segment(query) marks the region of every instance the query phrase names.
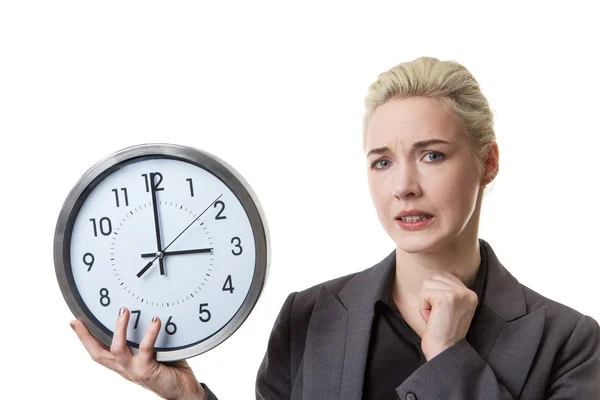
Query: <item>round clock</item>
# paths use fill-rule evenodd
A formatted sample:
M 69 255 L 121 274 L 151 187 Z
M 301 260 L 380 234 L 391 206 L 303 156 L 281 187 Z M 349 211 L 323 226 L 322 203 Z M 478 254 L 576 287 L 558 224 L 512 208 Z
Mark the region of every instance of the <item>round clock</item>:
M 110 346 L 118 312 L 122 306 L 128 307 L 131 315 L 127 331 L 127 342 L 135 355 L 152 318 L 157 315 L 163 323 L 155 345 L 156 361 L 173 361 L 192 357 L 212 349 L 233 334 L 247 318 L 256 304 L 266 282 L 270 260 L 268 228 L 262 207 L 252 189 L 239 173 L 222 160 L 211 154 L 191 147 L 169 144 L 143 144 L 121 150 L 97 163 L 84 174 L 69 193 L 59 214 L 54 237 L 55 272 L 64 298 L 75 317 L 82 320 L 91 333 L 105 345 Z

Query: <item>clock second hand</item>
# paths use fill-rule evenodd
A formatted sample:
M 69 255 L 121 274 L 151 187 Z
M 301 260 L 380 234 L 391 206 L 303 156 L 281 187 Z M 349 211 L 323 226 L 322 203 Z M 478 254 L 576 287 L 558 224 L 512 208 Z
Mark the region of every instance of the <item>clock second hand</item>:
M 137 277 L 140 278 L 152 265 L 155 260 L 164 256 L 164 252 L 190 227 L 224 194 L 221 194 L 212 202 L 207 206 L 205 210 L 201 213 L 178 235 L 161 251 L 156 254 L 155 258 L 145 265 L 143 269 L 138 272 Z

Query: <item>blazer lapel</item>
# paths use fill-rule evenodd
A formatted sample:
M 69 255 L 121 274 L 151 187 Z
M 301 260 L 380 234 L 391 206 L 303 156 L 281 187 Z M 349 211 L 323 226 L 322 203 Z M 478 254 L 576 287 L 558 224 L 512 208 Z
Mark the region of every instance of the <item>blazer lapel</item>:
M 341 395 L 340 399 L 349 400 L 360 400 L 362 397 L 362 391 L 365 368 L 367 360 L 370 337 L 370 332 L 374 313 L 374 309 L 373 305 L 366 305 L 360 308 L 349 310 L 348 315 L 348 328 L 347 345 L 344 357 L 344 362 L 342 372 L 341 391 Z
M 340 399 L 341 375 L 344 362 L 344 353 L 346 348 L 348 315 L 346 310 L 340 302 L 323 286 L 314 308 L 312 317 L 309 323 L 303 361 L 303 399 Z
M 493 370 L 498 380 L 504 385 L 514 398 L 519 398 L 522 389 L 534 359 L 540 343 L 543 331 L 545 318 L 545 309 L 542 308 L 523 317 L 505 324 L 502 329 L 487 359 L 488 363 Z
M 374 303 L 387 272 L 394 266 L 395 252 L 393 252 L 373 267 L 355 275 L 339 293 L 338 298 L 323 287 L 317 300 L 308 328 L 303 369 L 303 398 L 312 400 L 327 399 L 360 400 L 362 396 L 362 389 L 369 344 L 371 327 L 374 314 Z
M 472 322 L 467 336 L 467 340 L 493 370 L 497 378 L 507 389 L 513 397 L 518 398 L 533 361 L 542 337 L 545 318 L 545 309 L 540 309 L 527 314 L 526 303 L 521 284 L 502 265 L 488 243 L 480 239 L 487 262 L 487 275 L 479 310 Z

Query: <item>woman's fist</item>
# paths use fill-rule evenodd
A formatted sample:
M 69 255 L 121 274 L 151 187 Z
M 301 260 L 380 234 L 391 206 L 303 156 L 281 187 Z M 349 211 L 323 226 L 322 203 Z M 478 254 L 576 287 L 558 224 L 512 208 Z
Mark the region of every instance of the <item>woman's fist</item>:
M 422 337 L 421 344 L 422 351 L 428 361 L 435 356 L 465 337 L 468 331 L 478 303 L 478 299 L 476 293 L 466 287 L 456 275 L 448 272 L 436 274 L 430 279 L 424 281 L 420 292 L 419 311 L 427 326 Z

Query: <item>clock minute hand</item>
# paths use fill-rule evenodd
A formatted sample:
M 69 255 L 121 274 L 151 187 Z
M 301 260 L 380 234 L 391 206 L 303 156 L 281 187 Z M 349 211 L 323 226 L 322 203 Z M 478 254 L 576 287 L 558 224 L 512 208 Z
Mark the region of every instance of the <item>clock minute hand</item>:
M 200 249 L 181 250 L 177 251 L 166 251 L 162 253 L 163 255 L 164 256 L 181 255 L 185 254 L 204 253 L 212 252 L 213 248 L 204 248 Z M 144 253 L 140 255 L 143 258 L 154 257 L 158 254 L 154 253 Z
M 150 179 L 150 183 L 152 200 L 153 212 L 155 229 L 157 245 L 157 252 L 161 252 L 162 250 L 160 230 L 159 223 L 157 202 L 156 185 L 154 179 L 156 175 L 153 172 L 149 174 Z M 159 259 L 160 269 L 160 274 L 164 276 L 164 262 L 161 256 Z

